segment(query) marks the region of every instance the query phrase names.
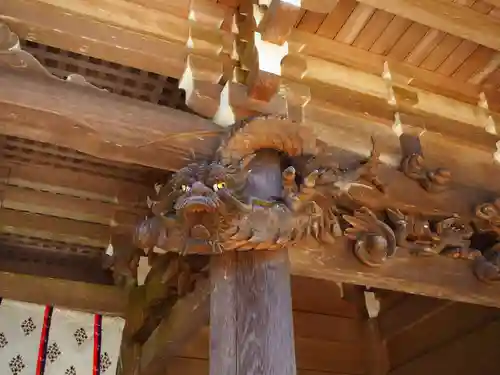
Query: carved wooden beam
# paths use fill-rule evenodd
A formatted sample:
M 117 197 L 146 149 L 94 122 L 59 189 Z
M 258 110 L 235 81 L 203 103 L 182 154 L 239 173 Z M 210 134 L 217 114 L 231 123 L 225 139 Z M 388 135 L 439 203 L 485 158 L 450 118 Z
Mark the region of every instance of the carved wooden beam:
M 45 305 L 51 305 L 59 307 L 102 314 L 124 316 L 127 300 L 127 294 L 118 288 L 113 286 L 106 286 L 66 280 L 63 280 L 4 272 L 0 272 L 0 297 Z
M 479 281 L 496 282 L 500 276 L 498 243 L 500 202 L 485 203 L 485 195 L 472 195 L 469 189 L 455 184 L 448 172 L 446 184 L 438 183 L 442 176 L 406 161 L 407 155 L 422 156 L 418 138 L 403 137 L 403 170 L 381 166 L 375 140 L 370 158 L 339 165 L 334 154 L 307 128 L 282 117 L 259 117 L 238 124 L 219 148 L 217 160 L 211 163 L 192 163 L 177 173 L 172 180 L 159 189 L 157 197 L 153 197 L 152 216 L 139 225 L 136 234 L 136 244 L 150 253 L 154 247 L 180 254 L 216 254 L 232 251 L 277 251 L 293 245 L 292 268 L 303 275 L 318 277 L 325 271 L 325 277 L 341 281 L 483 304 L 496 305 L 497 288 L 488 288 Z M 282 190 L 276 187 L 263 196 L 249 190 L 252 173 L 259 169 L 252 164 L 262 156 L 262 150 L 281 150 L 287 157 L 280 166 Z M 415 274 L 409 273 L 405 267 L 415 267 Z

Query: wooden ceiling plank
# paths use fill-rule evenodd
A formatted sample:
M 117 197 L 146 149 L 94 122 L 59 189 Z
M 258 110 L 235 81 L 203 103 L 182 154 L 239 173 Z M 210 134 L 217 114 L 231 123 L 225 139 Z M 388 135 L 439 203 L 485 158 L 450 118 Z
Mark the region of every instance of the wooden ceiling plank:
M 424 37 L 429 30 L 427 26 L 417 23 L 412 23 L 391 49 L 388 56 L 398 61 L 404 61 L 415 48 L 418 44 Z
M 496 52 L 489 60 L 488 63 L 476 71 L 468 80 L 470 83 L 479 85 L 485 83 L 488 79 L 500 66 L 500 53 Z
M 459 46 L 462 40 L 455 36 L 447 34 L 444 38 L 425 59 L 420 66 L 422 68 L 427 70 L 434 71 L 438 69 L 452 52 Z
M 392 49 L 399 39 L 406 31 L 412 23 L 411 21 L 405 18 L 397 16 L 394 16 L 392 20 L 387 27 L 380 36 L 374 43 L 370 50 L 372 52 L 378 55 L 386 55 Z
M 371 18 L 363 29 L 354 41 L 353 46 L 367 50 L 371 48 L 374 43 L 381 35 L 388 26 L 394 17 L 394 15 L 384 11 L 377 9 Z
M 497 52 L 488 48 L 482 46 L 478 46 L 478 47 L 470 56 L 451 76 L 456 79 L 461 81 L 465 81 L 469 80 L 472 76 L 482 68 L 486 66 L 494 57 Z
M 314 34 L 316 33 L 326 18 L 326 15 L 324 14 L 312 12 L 306 12 L 296 27 L 297 29 Z
M 358 36 L 375 12 L 375 8 L 371 6 L 363 4 L 359 4 L 350 15 L 334 39 L 347 44 L 352 44 Z
M 334 10 L 334 9 L 338 4 L 339 0 L 301 0 L 300 4 L 302 8 L 313 12 L 327 14 Z
M 446 59 L 439 67 L 436 72 L 447 76 L 451 76 L 471 55 L 478 47 L 478 44 L 466 40 L 462 40 L 458 46 Z
M 405 60 L 409 63 L 413 65 L 419 65 L 428 57 L 432 50 L 442 41 L 446 34 L 444 32 L 434 29 L 430 29 L 420 41 L 418 42 L 413 51 L 411 51 Z
M 123 316 L 127 301 L 127 296 L 125 292 L 114 286 L 106 286 L 73 281 L 9 273 L 10 272 L 0 272 L 0 295 L 4 298 L 45 305 L 50 305 L 62 308 L 111 315 Z
M 339 2 L 335 8 L 326 17 L 322 24 L 318 29 L 317 34 L 324 37 L 329 39 L 333 39 L 337 34 L 356 7 L 358 3 L 354 0 L 339 0 Z
M 426 26 L 437 29 L 496 50 L 500 50 L 500 22 L 467 7 L 445 0 L 360 0 L 360 2 L 414 21 Z

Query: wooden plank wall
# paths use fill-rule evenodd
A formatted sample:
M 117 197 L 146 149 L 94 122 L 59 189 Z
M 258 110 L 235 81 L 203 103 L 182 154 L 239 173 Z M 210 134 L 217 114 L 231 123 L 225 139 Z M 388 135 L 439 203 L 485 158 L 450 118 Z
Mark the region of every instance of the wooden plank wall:
M 386 343 L 391 369 L 388 375 L 414 375 L 429 374 L 452 375 L 485 375 L 500 373 L 500 309 L 479 306 L 393 292 L 386 292 L 381 295 L 381 311 L 378 318 L 381 333 Z
M 294 317 L 295 345 L 298 375 L 356 375 L 367 374 L 369 357 L 365 355 L 366 342 L 366 317 L 359 307 L 342 299 L 339 287 L 334 283 L 326 281 L 301 277 L 292 277 L 292 290 Z M 173 359 L 167 371 L 168 374 L 198 375 L 208 374 L 209 334 L 209 328 L 205 327 L 195 339 L 189 343 L 180 356 Z

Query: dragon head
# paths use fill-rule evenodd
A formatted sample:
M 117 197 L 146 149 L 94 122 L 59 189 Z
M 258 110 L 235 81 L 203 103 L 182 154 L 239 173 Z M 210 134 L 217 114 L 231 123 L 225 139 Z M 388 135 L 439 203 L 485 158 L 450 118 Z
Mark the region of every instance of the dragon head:
M 182 247 L 179 251 L 186 253 L 202 253 L 216 251 L 213 246 L 218 246 L 217 237 L 221 227 L 224 223 L 230 210 L 227 197 L 233 197 L 233 192 L 237 190 L 237 180 L 235 171 L 218 163 L 192 163 L 178 171 L 172 178 L 170 182 L 160 189 L 158 201 L 154 202 L 152 210 L 155 215 L 162 218 L 170 232 L 178 232 L 182 240 Z

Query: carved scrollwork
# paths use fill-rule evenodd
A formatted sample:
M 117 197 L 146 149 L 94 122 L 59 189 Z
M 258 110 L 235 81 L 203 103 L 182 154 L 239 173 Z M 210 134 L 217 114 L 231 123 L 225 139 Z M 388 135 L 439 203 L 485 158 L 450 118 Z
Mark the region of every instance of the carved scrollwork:
M 365 206 L 360 209 L 355 211 L 353 215 L 344 215 L 343 217 L 351 226 L 346 229 L 345 233 L 348 239 L 355 241 L 354 248 L 354 252 L 358 259 L 364 264 L 373 267 L 380 267 L 386 260 L 394 255 L 396 251 L 396 237 L 392 229 L 383 221 L 378 219 L 376 215 Z

